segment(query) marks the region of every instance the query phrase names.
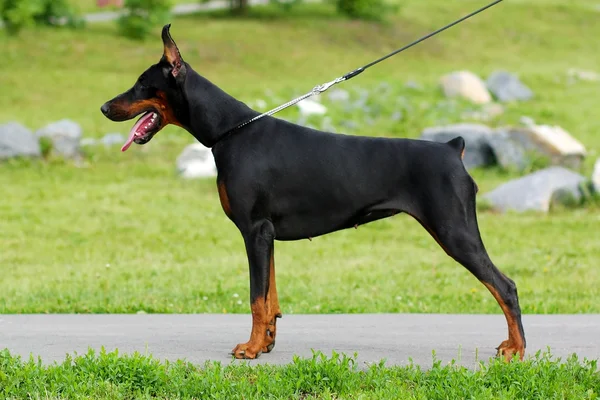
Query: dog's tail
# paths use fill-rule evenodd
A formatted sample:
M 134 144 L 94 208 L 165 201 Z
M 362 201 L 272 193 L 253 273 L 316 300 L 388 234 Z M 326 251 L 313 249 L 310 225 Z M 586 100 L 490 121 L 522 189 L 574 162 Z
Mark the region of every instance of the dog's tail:
M 457 136 L 457 137 L 447 142 L 447 144 L 455 150 L 460 153 L 461 160 L 464 156 L 465 148 L 465 143 L 464 139 L 460 136 Z

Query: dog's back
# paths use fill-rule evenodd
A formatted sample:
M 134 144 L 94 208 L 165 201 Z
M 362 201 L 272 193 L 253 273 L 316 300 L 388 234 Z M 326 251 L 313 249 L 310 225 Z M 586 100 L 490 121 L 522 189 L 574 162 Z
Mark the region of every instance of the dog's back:
M 213 150 L 218 169 L 228 176 L 222 177 L 232 184 L 230 198 L 241 199 L 237 207 L 256 208 L 256 201 L 275 225 L 278 239 L 282 240 L 316 236 L 329 232 L 331 228 L 342 229 L 364 222 L 367 214 L 385 210 L 394 213 L 411 210 L 414 198 L 430 188 L 432 181 L 439 180 L 442 186 L 451 175 L 462 180 L 467 174 L 460 159 L 460 149 L 448 144 L 418 140 L 359 136 L 327 133 L 299 126 L 280 119 L 270 118 L 247 129 L 218 144 Z

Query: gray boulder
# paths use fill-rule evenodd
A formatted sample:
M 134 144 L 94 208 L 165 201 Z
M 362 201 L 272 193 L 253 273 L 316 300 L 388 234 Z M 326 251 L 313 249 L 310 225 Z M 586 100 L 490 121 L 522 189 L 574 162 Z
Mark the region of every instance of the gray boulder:
M 476 167 L 492 165 L 496 164 L 495 156 L 489 144 L 490 137 L 494 134 L 492 129 L 484 125 L 480 124 L 463 123 L 459 124 L 427 128 L 421 134 L 421 139 L 439 142 L 446 142 L 458 136 L 462 136 L 465 141 L 465 153 L 463 161 L 464 165 L 468 169 Z
M 95 138 L 82 138 L 80 142 L 80 146 L 82 147 L 86 147 L 95 146 L 98 144 L 98 140 Z
M 559 126 L 539 125 L 533 125 L 525 128 L 521 127 L 501 128 L 495 130 L 498 134 L 497 139 L 491 145 L 500 164 L 506 167 L 510 164 L 520 167 L 528 163 L 527 156 L 534 156 L 545 157 L 552 165 L 561 165 L 573 168 L 579 168 L 586 155 L 586 148 L 571 135 Z M 516 153 L 518 162 L 514 163 Z
M 52 146 L 52 152 L 58 155 L 68 158 L 78 158 L 80 155 L 80 144 L 82 133 L 82 129 L 78 123 L 67 119 L 65 119 L 51 123 L 36 132 L 36 136 L 40 138 L 44 137 L 50 139 Z
M 116 145 L 122 145 L 126 140 L 126 139 L 122 134 L 118 133 L 107 133 L 101 140 L 101 141 L 104 145 L 104 146 L 108 147 Z
M 600 158 L 598 158 L 595 163 L 593 171 L 591 180 L 593 188 L 595 193 L 600 194 Z
M 508 169 L 514 168 L 518 170 L 522 170 L 530 164 L 528 153 L 523 144 L 516 136 L 512 135 L 510 129 L 496 129 L 493 135 L 489 135 L 488 142 L 490 148 L 495 157 L 496 163 L 502 167 Z
M 548 212 L 553 204 L 567 203 L 574 200 L 578 201 L 581 197 L 580 185 L 585 182 L 585 177 L 560 166 L 554 166 L 533 173 L 501 185 L 492 191 L 481 197 L 488 202 L 494 210 L 505 212 L 510 210 L 520 212 L 533 210 L 534 211 Z
M 178 174 L 182 177 L 188 179 L 207 177 L 212 177 L 217 175 L 217 170 L 212 151 L 199 143 L 187 145 L 178 157 L 176 161 Z
M 461 136 L 465 139 L 466 147 L 464 162 L 467 169 L 484 166 L 499 165 L 505 168 L 514 168 L 521 170 L 531 164 L 536 157 L 542 157 L 548 160 L 550 164 L 578 168 L 581 164 L 586 154 L 585 147 L 567 132 L 558 126 L 538 125 L 533 125 L 526 127 L 501 127 L 493 130 L 485 125 L 473 123 L 463 123 L 454 125 L 426 128 L 421 135 L 421 139 L 442 142 L 450 140 L 457 136 Z
M 0 160 L 2 160 L 17 157 L 41 157 L 41 148 L 38 141 L 31 131 L 22 125 L 16 122 L 10 122 L 0 126 Z
M 525 85 L 521 82 L 517 76 L 505 71 L 495 71 L 487 79 L 486 85 L 490 92 L 499 100 L 503 102 L 506 102 L 518 100 L 528 100 L 533 97 L 533 92 Z
M 410 80 L 405 83 L 405 88 L 417 91 L 421 91 L 423 90 L 423 86 L 419 83 L 418 82 L 413 80 Z

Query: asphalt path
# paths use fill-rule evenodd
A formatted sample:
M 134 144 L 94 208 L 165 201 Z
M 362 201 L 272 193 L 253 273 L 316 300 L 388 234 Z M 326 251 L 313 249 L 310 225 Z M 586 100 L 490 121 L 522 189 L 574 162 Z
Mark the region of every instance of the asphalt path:
M 432 366 L 432 351 L 444 363 L 454 360 L 461 365 L 475 367 L 478 360 L 486 360 L 495 355 L 495 348 L 506 338 L 507 330 L 503 315 L 396 314 L 338 314 L 334 315 L 286 315 L 278 321 L 276 346 L 272 352 L 249 362 L 280 364 L 292 362 L 294 355 L 310 357 L 315 349 L 329 356 L 334 351 L 351 355 L 356 352 L 361 367 L 385 359 L 387 365 L 408 365 L 409 359 L 425 368 Z M 0 315 L 0 348 L 8 348 L 12 354 L 40 356 L 44 363 L 64 360 L 66 354 L 84 354 L 90 347 L 98 350 L 103 346 L 110 351 L 118 348 L 120 353 L 140 352 L 164 360 L 184 359 L 196 363 L 214 360 L 225 364 L 241 361 L 233 360 L 229 353 L 238 342 L 245 342 L 250 335 L 251 317 L 247 314 L 158 314 L 114 315 L 37 314 L 33 315 Z M 600 359 L 600 315 L 524 315 L 523 319 L 527 341 L 527 355 L 532 355 L 539 350 L 546 351 L 549 347 L 553 356 L 565 359 L 574 352 L 581 358 Z

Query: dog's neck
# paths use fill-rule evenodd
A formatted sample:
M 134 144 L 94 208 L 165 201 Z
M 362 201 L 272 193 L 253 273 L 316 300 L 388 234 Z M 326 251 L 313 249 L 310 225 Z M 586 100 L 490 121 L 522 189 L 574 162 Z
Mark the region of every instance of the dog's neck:
M 231 96 L 205 78 L 194 71 L 187 63 L 187 74 L 184 84 L 184 93 L 186 93 L 189 112 L 186 129 L 201 143 L 207 147 L 212 147 L 231 130 L 255 116 L 260 114 Z

